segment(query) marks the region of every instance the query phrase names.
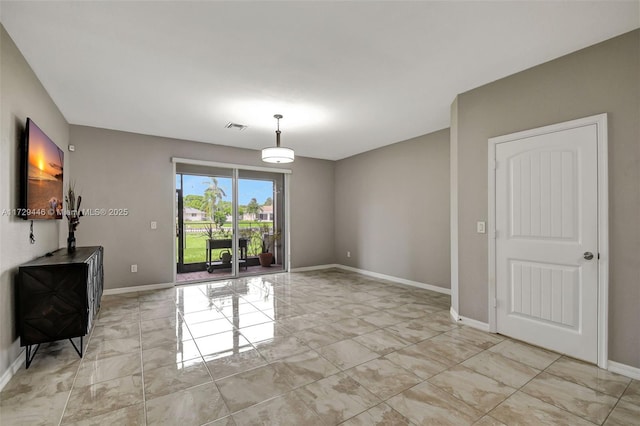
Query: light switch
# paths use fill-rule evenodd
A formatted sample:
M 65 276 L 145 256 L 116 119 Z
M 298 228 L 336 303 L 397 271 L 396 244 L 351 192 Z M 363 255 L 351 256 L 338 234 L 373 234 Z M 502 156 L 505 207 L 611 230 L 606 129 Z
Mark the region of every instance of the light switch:
M 478 221 L 477 224 L 477 233 L 483 234 L 486 233 L 486 223 L 483 221 Z
M 157 222 L 155 221 L 151 221 L 151 229 L 153 230 L 157 229 Z

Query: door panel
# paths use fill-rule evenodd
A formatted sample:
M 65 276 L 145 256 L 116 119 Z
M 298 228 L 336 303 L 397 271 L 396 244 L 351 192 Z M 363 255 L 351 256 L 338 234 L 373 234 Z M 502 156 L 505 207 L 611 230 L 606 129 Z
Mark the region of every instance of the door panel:
M 536 150 L 519 154 L 508 160 L 511 181 L 510 196 L 513 209 L 510 216 L 510 235 L 513 239 L 517 237 L 528 238 L 575 239 L 577 230 L 577 220 L 576 211 L 578 184 L 576 177 L 576 152 L 567 150 L 549 151 Z
M 549 323 L 570 328 L 577 331 L 578 319 L 578 312 L 571 302 L 579 299 L 579 269 L 570 265 L 553 265 L 531 262 L 515 261 L 511 260 L 510 264 L 511 276 L 511 315 Z
M 496 263 L 497 331 L 501 333 L 592 362 L 597 362 L 597 296 L 598 292 L 597 235 L 597 132 L 595 124 L 502 143 L 496 145 Z M 582 255 L 586 252 L 596 253 L 594 259 L 588 260 Z
M 268 272 L 273 273 L 283 271 L 286 265 L 284 257 L 286 239 L 283 238 L 284 220 L 284 177 L 283 173 L 248 170 L 238 170 L 238 197 L 242 204 L 245 211 L 245 219 L 239 232 L 249 232 L 248 241 L 248 248 L 249 256 L 259 256 L 262 250 L 262 242 L 265 242 L 269 252 L 273 254 L 271 266 L 241 270 L 239 274 L 262 274 Z M 253 209 L 250 209 L 249 203 L 254 204 Z M 257 202 L 257 207 L 252 201 Z
M 225 205 L 227 194 L 231 195 L 232 174 L 229 170 L 218 168 L 190 168 L 180 164 L 176 171 L 177 201 L 177 269 L 178 274 L 202 273 L 188 276 L 195 280 L 201 280 L 209 277 L 204 271 L 216 272 L 216 278 L 230 277 L 234 275 L 232 263 L 224 264 L 220 261 L 221 253 L 227 251 L 232 252 L 231 237 L 233 233 L 233 227 L 225 222 L 227 209 Z M 212 241 L 221 239 L 229 241 L 228 246 L 219 246 L 213 248 Z

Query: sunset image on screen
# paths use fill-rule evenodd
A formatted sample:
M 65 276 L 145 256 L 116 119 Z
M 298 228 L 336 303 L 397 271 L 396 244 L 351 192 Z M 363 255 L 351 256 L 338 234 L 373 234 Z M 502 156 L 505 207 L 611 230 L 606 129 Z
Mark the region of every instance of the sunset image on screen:
M 33 122 L 29 121 L 28 160 L 28 177 L 27 200 L 27 219 L 57 219 L 62 217 L 63 195 L 63 153 L 54 142 L 49 139 Z

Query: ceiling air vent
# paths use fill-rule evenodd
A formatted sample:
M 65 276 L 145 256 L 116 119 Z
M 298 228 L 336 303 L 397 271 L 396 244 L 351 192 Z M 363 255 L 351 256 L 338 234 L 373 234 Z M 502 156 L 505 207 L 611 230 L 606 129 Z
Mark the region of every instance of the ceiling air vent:
M 245 125 L 239 124 L 238 123 L 228 122 L 225 126 L 225 128 L 230 129 L 234 129 L 243 130 L 247 128 L 249 126 Z

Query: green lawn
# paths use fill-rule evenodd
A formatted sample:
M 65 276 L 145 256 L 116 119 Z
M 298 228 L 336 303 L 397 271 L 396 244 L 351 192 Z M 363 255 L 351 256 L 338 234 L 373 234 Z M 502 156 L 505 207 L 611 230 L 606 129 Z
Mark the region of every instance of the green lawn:
M 188 234 L 186 236 L 184 255 L 184 263 L 189 263 L 204 262 L 206 259 L 206 244 L 207 236 Z M 212 253 L 212 257 L 215 259 L 219 258 L 221 250 L 214 250 Z

